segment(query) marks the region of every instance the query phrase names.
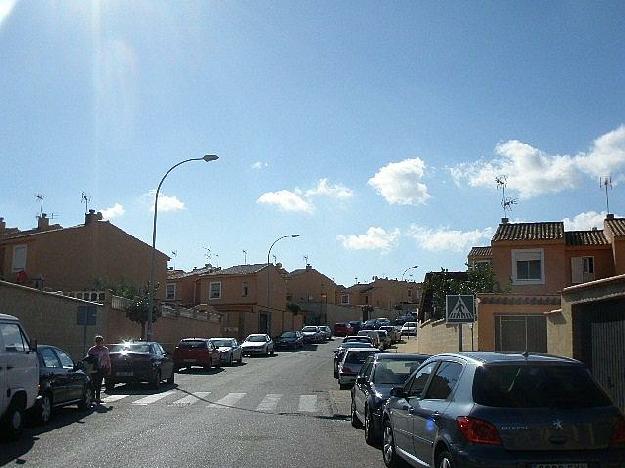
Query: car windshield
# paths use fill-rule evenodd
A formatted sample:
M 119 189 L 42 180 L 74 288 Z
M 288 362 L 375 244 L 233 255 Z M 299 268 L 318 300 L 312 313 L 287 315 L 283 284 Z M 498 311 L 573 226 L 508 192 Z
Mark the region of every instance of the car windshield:
M 150 344 L 116 344 L 109 347 L 109 352 L 127 352 L 146 353 L 150 353 Z
M 407 327 L 416 327 L 416 322 L 405 322 L 404 326 Z
M 350 342 L 346 342 L 341 345 L 342 348 L 369 348 L 369 347 L 373 348 L 373 344 L 372 346 L 370 342 L 352 341 L 348 341 Z
M 525 364 L 511 364 L 509 365 L 495 365 L 479 367 L 476 372 L 473 384 L 473 396 L 476 403 L 484 406 L 518 408 L 585 408 L 607 406 L 611 404 L 609 399 L 593 380 L 587 370 L 581 366 L 575 365 L 547 365 Z
M 394 325 L 399 326 L 404 325 L 405 321 L 405 320 L 400 319 L 396 319 L 393 323 Z
M 367 336 L 359 336 L 357 337 L 348 337 L 343 340 L 344 343 L 350 342 L 369 343 L 370 341 L 369 337 Z
M 376 384 L 385 384 L 400 385 L 404 384 L 413 371 L 417 369 L 424 360 L 425 359 L 417 360 L 412 358 L 404 360 L 402 359 L 382 360 L 378 361 L 374 370 L 373 381 Z
M 345 362 L 351 364 L 362 364 L 370 354 L 371 355 L 377 351 L 373 350 L 353 351 L 349 351 L 345 359 Z
M 265 335 L 251 335 L 247 337 L 246 341 L 251 342 L 262 342 L 266 341 Z
M 307 326 L 302 329 L 303 332 L 315 332 L 317 331 L 317 327 L 313 326 Z
M 296 333 L 291 331 L 292 332 L 283 332 L 281 335 L 282 338 L 295 338 L 297 336 Z
M 217 347 L 232 347 L 233 345 L 233 341 L 228 339 L 212 339 L 210 340 L 213 345 Z

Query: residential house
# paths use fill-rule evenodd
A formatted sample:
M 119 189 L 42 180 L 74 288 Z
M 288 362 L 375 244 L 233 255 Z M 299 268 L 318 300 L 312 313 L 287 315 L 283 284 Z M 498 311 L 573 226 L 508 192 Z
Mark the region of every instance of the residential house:
M 333 280 L 320 272 L 309 264 L 303 269 L 297 269 L 287 274 L 286 278 L 287 282 L 287 300 L 298 304 L 313 303 L 335 304 L 336 300 L 336 293 L 337 285 Z
M 145 287 L 149 281 L 152 246 L 134 237 L 107 221 L 102 221 L 102 214 L 91 210 L 85 216 L 84 224 L 66 228 L 59 225 L 50 225 L 46 214 L 39 215 L 37 228 L 27 231 L 20 231 L 15 228 L 7 228 L 4 220 L 0 220 L 0 279 L 41 289 L 63 291 L 88 291 L 125 284 L 133 286 L 139 289 Z M 157 250 L 155 257 L 155 282 L 165 285 L 168 256 Z M 165 288 L 158 289 L 158 296 L 165 297 Z
M 211 264 L 207 264 L 203 267 L 194 269 L 188 272 L 181 270 L 168 269 L 167 274 L 167 279 L 165 291 L 165 301 L 170 304 L 178 306 L 189 307 L 195 306 L 201 303 L 200 290 L 199 286 L 200 282 L 200 277 L 205 274 L 220 270 L 220 268 L 212 266 Z

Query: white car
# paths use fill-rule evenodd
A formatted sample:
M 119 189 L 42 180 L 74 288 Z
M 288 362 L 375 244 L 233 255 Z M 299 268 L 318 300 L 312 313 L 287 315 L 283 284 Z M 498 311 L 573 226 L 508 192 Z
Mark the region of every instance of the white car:
M 231 365 L 235 362 L 241 365 L 243 352 L 240 344 L 233 338 L 212 338 L 208 340 L 217 348 L 220 353 L 221 364 L 222 362 L 226 365 Z
M 37 400 L 39 383 L 39 364 L 36 349 L 36 344 L 31 344 L 19 320 L 13 316 L 0 314 L 0 429 L 11 439 L 17 439 L 21 434 L 23 426 L 25 412 L 33 406 Z
M 415 322 L 405 322 L 401 329 L 401 336 L 416 336 L 417 334 L 417 323 Z
M 243 355 L 265 355 L 274 354 L 274 343 L 270 336 L 266 334 L 250 334 L 246 339 L 241 345 Z

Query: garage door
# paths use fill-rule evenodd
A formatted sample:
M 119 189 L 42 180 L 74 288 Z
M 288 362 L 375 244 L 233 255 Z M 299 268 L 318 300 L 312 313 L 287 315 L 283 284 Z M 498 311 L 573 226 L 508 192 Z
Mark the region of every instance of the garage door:
M 523 351 L 547 353 L 547 342 L 546 319 L 544 315 L 495 315 L 495 351 L 525 352 Z

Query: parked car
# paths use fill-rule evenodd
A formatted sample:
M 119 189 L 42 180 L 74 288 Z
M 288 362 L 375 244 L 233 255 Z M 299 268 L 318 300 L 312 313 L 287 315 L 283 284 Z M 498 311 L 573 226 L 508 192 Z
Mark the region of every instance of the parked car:
M 382 432 L 382 416 L 384 405 L 388 399 L 392 388 L 404 384 L 410 375 L 430 356 L 422 354 L 386 353 L 378 353 L 367 358 L 361 370 L 351 391 L 351 425 L 358 428 L 365 426 L 365 441 L 373 446 L 381 440 Z
M 399 341 L 399 333 L 393 325 L 384 325 L 380 327 L 380 330 L 385 330 L 387 333 L 389 337 L 391 345 L 392 344 L 394 344 Z
M 10 315 L 0 314 L 0 430 L 4 436 L 10 439 L 18 439 L 22 432 L 25 412 L 34 406 L 38 397 L 39 375 L 39 367 L 36 342 L 29 340 L 19 319 Z
M 106 379 L 106 391 L 112 390 L 116 383 L 126 383 L 149 382 L 154 389 L 159 389 L 162 381 L 166 379 L 168 384 L 173 384 L 175 378 L 174 361 L 158 342 L 149 342 L 137 341 L 108 345 L 111 362 L 111 373 Z
M 37 350 L 39 362 L 39 398 L 33 409 L 33 415 L 40 424 L 47 424 L 53 415 L 53 409 L 76 404 L 81 411 L 89 408 L 92 402 L 92 386 L 89 377 L 82 369 L 82 364 L 75 364 L 68 354 L 56 347 L 47 345 L 38 345 Z
M 305 326 L 302 330 L 303 338 L 305 343 L 320 343 L 324 342 L 324 334 L 320 330 L 318 326 Z
M 175 371 L 178 372 L 183 368 L 190 369 L 191 367 L 198 366 L 208 370 L 212 367 L 219 367 L 221 364 L 221 354 L 214 343 L 210 340 L 206 338 L 184 338 L 179 342 L 174 351 L 174 359 L 173 357 Z
M 246 355 L 265 355 L 274 354 L 274 343 L 272 339 L 269 335 L 265 334 L 250 334 L 246 339 L 241 345 L 243 354 Z
M 351 327 L 352 327 L 352 330 L 351 334 L 357 334 L 361 329 L 362 331 L 363 322 L 358 320 L 356 321 L 350 321 L 348 322 Z
M 337 336 L 347 336 L 352 334 L 354 329 L 353 328 L 350 324 L 349 322 L 340 322 L 334 324 L 334 335 Z
M 379 348 L 381 344 L 379 335 L 377 334 L 375 330 L 360 330 L 362 331 L 358 332 L 358 336 L 366 336 L 370 338 L 372 342 L 373 345 L 377 348 Z
M 383 459 L 387 467 L 395 467 L 403 460 L 414 466 L 499 468 L 504 467 L 625 467 L 625 418 L 595 381 L 583 364 L 572 359 L 546 355 L 481 352 L 436 355 L 424 362 L 403 386 L 393 388 L 383 414 Z
M 319 326 L 319 328 L 320 332 L 324 335 L 324 339 L 327 340 L 331 340 L 333 336 L 332 333 L 332 331 L 330 327 L 326 325 L 322 326 Z
M 380 343 L 380 347 L 381 349 L 385 349 L 391 346 L 391 341 L 387 331 L 382 329 L 374 330 L 376 334 L 377 333 Z
M 367 335 L 369 334 L 365 334 L 361 335 L 359 334 L 357 335 L 351 335 L 344 338 L 343 338 L 342 342 L 344 343 L 354 341 L 358 341 L 358 342 L 374 344 L 373 340 Z
M 371 319 L 364 322 L 361 328 L 361 330 L 375 330 L 376 325 L 376 321 L 375 319 Z
M 355 382 L 356 378 L 360 371 L 363 364 L 369 355 L 379 352 L 378 349 L 372 348 L 357 348 L 348 348 L 339 364 L 338 371 L 338 381 L 340 389 L 344 389 L 351 385 Z
M 241 365 L 242 361 L 242 349 L 236 338 L 212 338 L 208 341 L 220 352 L 219 362 L 229 366 L 236 362 Z
M 297 349 L 302 349 L 304 345 L 304 338 L 302 332 L 298 331 L 284 331 L 279 337 L 274 340 L 276 348 Z
M 405 322 L 401 330 L 401 336 L 416 336 L 417 334 L 417 326 L 416 322 Z
M 334 378 L 338 378 L 338 368 L 341 361 L 347 349 L 352 348 L 365 348 L 376 349 L 370 341 L 363 342 L 361 341 L 350 341 L 344 342 L 334 351 Z M 360 338 L 365 338 L 363 337 L 357 337 Z

